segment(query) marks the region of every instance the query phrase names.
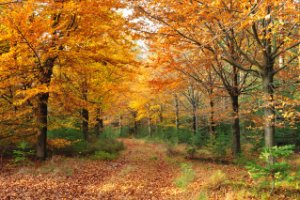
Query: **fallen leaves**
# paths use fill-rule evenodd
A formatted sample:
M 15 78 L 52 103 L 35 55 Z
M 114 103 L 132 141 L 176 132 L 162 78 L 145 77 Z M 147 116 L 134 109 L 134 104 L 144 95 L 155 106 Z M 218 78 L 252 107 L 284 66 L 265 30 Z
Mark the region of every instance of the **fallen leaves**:
M 236 166 L 232 165 L 224 165 L 216 163 L 184 160 L 183 157 L 167 157 L 167 151 L 165 146 L 160 144 L 147 143 L 141 140 L 131 139 L 122 139 L 127 148 L 118 159 L 114 161 L 98 161 L 86 159 L 74 158 L 55 157 L 37 167 L 27 167 L 7 170 L 3 170 L 0 175 L 0 199 L 73 199 L 91 200 L 95 199 L 108 200 L 192 200 L 199 199 L 199 195 L 205 196 L 209 199 L 236 199 L 237 196 L 241 195 L 247 199 L 255 199 L 245 187 L 244 191 L 239 192 L 230 186 L 226 184 L 214 190 L 210 190 L 207 184 L 211 180 L 214 173 L 219 170 L 226 174 L 227 182 L 236 184 L 241 183 L 245 184 L 250 181 L 247 172 Z M 181 169 L 179 163 L 191 163 L 195 172 L 195 178 L 183 188 L 177 187 L 174 182 L 181 174 Z
M 172 184 L 176 169 L 165 161 L 160 148 L 153 144 L 146 144 L 139 141 L 124 140 L 128 148 L 118 160 L 109 162 L 103 161 L 94 161 L 76 158 L 70 159 L 56 157 L 35 169 L 32 167 L 22 168 L 10 173 L 3 172 L 0 177 L 0 199 L 90 199 L 155 199 L 175 199 L 175 195 L 171 194 L 173 185 Z M 157 160 L 150 159 L 154 155 L 158 156 Z

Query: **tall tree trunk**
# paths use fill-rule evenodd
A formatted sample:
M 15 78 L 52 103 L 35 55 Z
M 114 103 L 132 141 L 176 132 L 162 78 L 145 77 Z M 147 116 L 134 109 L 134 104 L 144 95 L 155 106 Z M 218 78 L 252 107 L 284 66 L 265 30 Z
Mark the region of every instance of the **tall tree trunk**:
M 47 91 L 46 93 L 42 93 L 38 95 L 37 96 L 37 103 L 36 120 L 38 125 L 38 129 L 37 133 L 38 135 L 37 139 L 36 154 L 37 159 L 44 160 L 47 158 L 47 142 L 48 114 L 48 106 L 49 94 Z M 46 84 L 49 88 L 51 81 L 51 79 L 53 72 L 54 63 L 58 56 L 54 56 L 46 59 L 42 66 L 40 66 L 40 80 L 41 84 Z
M 43 94 L 39 94 L 38 96 L 37 115 L 37 120 L 36 118 L 38 125 L 38 134 L 36 150 L 36 155 L 38 159 L 45 160 L 47 156 L 47 127 L 48 119 L 47 121 L 48 111 L 48 105 L 49 93 L 45 93 Z
M 134 125 L 133 129 L 133 133 L 136 137 L 138 133 L 138 123 L 136 119 L 137 117 L 137 112 L 135 111 L 130 112 L 132 113 L 133 118 L 134 122 L 133 127 Z
M 135 119 L 134 124 L 134 135 L 137 135 L 138 133 L 138 123 Z
M 95 132 L 97 137 L 99 137 L 103 132 L 104 127 L 103 120 L 104 119 L 98 118 L 96 119 Z
M 119 119 L 119 135 L 123 134 L 122 133 L 123 127 L 122 117 L 120 114 Z
M 149 116 L 147 120 L 148 120 L 148 133 L 150 137 L 152 136 L 152 132 L 151 121 L 151 117 Z
M 192 115 L 193 121 L 193 127 L 192 125 L 193 130 L 193 134 L 196 135 L 198 126 L 197 121 L 197 107 L 196 103 L 193 103 L 192 107 L 193 107 L 192 113 L 193 117 Z
M 103 122 L 103 119 L 101 117 L 101 111 L 98 107 L 98 109 L 96 109 L 96 117 L 95 132 L 95 133 L 98 138 L 103 131 L 104 126 Z
M 232 135 L 232 150 L 234 157 L 238 156 L 241 152 L 240 135 L 240 127 L 239 110 L 239 97 L 238 95 L 234 95 L 232 96 L 231 97 L 232 102 L 233 116 L 233 123 L 232 127 L 233 132 Z
M 87 108 L 83 107 L 81 110 L 82 124 L 82 132 L 84 140 L 86 140 L 86 142 L 89 138 L 89 112 Z M 82 83 L 82 96 L 85 101 L 87 101 L 88 97 L 87 95 L 88 91 L 88 87 L 86 78 L 85 77 Z
M 233 87 L 231 91 L 232 91 L 230 97 L 231 95 L 233 114 L 233 121 L 232 146 L 232 150 L 234 157 L 237 157 L 241 152 L 240 133 L 240 128 L 239 109 L 239 94 L 240 96 L 239 89 L 239 70 L 235 67 L 233 65 Z
M 179 119 L 179 105 L 178 98 L 177 94 L 174 94 L 175 111 L 175 119 L 176 131 L 180 130 L 179 129 L 180 124 Z
M 87 109 L 83 108 L 81 111 L 82 119 L 82 131 L 84 139 L 85 140 L 87 141 L 89 138 L 89 133 L 88 135 L 89 129 L 89 111 Z
M 264 93 L 265 93 L 265 101 L 266 101 L 264 109 L 264 116 L 265 120 L 264 125 L 264 133 L 265 145 L 268 149 L 275 145 L 274 144 L 275 126 L 275 116 L 274 97 L 274 92 L 273 81 L 274 77 L 273 76 L 273 72 L 272 68 L 268 68 L 270 69 L 262 76 Z
M 164 118 L 163 117 L 163 104 L 160 104 L 160 110 L 159 115 L 160 123 L 163 123 Z
M 209 123 L 209 129 L 210 137 L 214 137 L 215 135 L 215 129 L 214 114 L 214 102 L 212 97 L 208 97 L 210 98 L 209 106 L 210 104 L 210 108 Z
M 263 25 L 265 29 L 264 32 L 264 37 L 263 42 L 265 49 L 264 48 L 264 53 L 265 67 L 262 75 L 263 87 L 265 97 L 264 118 L 265 116 L 264 131 L 265 145 L 267 148 L 271 148 L 274 144 L 275 126 L 275 117 L 274 94 L 274 59 L 272 55 L 272 42 L 270 37 L 268 37 L 268 34 L 272 32 L 271 27 L 272 19 L 271 16 L 268 20 L 264 20 L 264 21 Z M 267 11 L 268 14 L 271 14 L 271 6 L 268 6 Z M 274 158 L 270 157 L 270 163 L 273 163 L 273 159 Z

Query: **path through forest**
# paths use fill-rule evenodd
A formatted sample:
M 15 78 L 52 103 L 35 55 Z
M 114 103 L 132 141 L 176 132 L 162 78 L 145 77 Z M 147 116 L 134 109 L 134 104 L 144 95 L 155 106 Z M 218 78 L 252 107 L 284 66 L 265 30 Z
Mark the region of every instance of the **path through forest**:
M 126 148 L 116 161 L 95 161 L 87 159 L 71 158 L 55 157 L 40 166 L 8 170 L 0 173 L 0 199 L 96 199 L 129 200 L 133 199 L 140 200 L 145 199 L 149 200 L 180 199 L 195 199 L 204 185 L 216 168 L 221 168 L 229 173 L 235 168 L 228 166 L 219 165 L 208 163 L 194 164 L 194 169 L 196 173 L 195 179 L 184 189 L 177 187 L 174 182 L 180 175 L 180 162 L 183 162 L 177 158 L 171 158 L 166 155 L 166 149 L 164 145 L 145 142 L 141 140 L 129 139 L 123 139 Z M 222 195 L 225 191 L 218 191 L 216 195 Z M 218 200 L 218 196 L 214 197 Z

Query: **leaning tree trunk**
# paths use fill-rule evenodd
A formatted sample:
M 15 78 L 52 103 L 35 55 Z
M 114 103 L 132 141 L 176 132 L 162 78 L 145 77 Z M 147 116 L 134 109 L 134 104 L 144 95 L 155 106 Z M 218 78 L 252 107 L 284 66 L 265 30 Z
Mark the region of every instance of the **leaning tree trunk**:
M 233 127 L 232 140 L 232 150 L 234 157 L 238 156 L 241 152 L 240 134 L 240 127 L 239 110 L 239 96 L 237 95 L 232 95 L 231 98 L 232 102 L 233 116 L 233 122 L 232 129 Z
M 37 143 L 36 150 L 36 154 L 37 158 L 41 160 L 45 160 L 47 156 L 47 126 L 48 122 L 47 118 L 48 114 L 48 105 L 49 93 L 45 93 L 43 94 L 39 94 L 38 96 L 37 115 L 38 133 Z

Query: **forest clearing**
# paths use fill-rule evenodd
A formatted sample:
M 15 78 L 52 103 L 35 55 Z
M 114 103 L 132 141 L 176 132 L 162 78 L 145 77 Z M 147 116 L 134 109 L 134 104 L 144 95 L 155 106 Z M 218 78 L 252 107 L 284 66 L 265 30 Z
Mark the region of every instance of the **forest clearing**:
M 260 199 L 300 199 L 300 39 L 300 0 L 0 0 L 0 199 L 147 199 L 151 200 Z

